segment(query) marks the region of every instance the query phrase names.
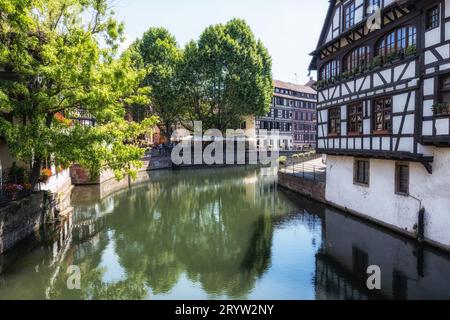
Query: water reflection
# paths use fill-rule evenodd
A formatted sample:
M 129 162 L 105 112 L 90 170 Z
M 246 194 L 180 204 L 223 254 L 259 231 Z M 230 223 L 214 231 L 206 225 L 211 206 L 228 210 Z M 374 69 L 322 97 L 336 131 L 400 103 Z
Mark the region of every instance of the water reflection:
M 418 248 L 413 243 L 288 192 L 277 190 L 275 173 L 269 169 L 242 169 L 232 169 L 166 172 L 152 172 L 148 181 L 132 187 L 113 194 L 95 191 L 91 188 L 78 189 L 73 196 L 74 214 L 55 231 L 42 233 L 37 239 L 30 239 L 0 258 L 0 298 L 39 299 L 196 299 L 216 298 L 251 299 L 361 299 L 384 298 L 449 298 L 448 277 L 444 271 L 450 267 L 450 258 L 428 249 Z M 382 269 L 382 292 L 374 293 L 365 289 L 365 270 L 369 264 L 378 264 Z M 66 269 L 71 265 L 80 266 L 82 276 L 81 290 L 68 290 Z
M 317 294 L 318 299 L 328 298 L 337 299 L 365 299 L 369 298 L 380 299 L 450 299 L 450 261 L 448 255 L 433 249 L 419 246 L 414 242 L 353 218 L 338 214 L 333 210 L 325 209 L 325 218 L 324 241 L 322 249 L 317 256 L 316 278 Z M 369 265 L 378 265 L 381 269 L 381 290 L 377 292 L 368 291 L 366 287 L 367 277 L 365 273 Z

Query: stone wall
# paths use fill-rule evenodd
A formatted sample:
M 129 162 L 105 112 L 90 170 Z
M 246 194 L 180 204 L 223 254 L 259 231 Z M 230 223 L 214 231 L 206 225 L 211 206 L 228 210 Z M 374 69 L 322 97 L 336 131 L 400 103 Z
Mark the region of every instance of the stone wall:
M 104 182 L 114 178 L 114 173 L 110 170 L 102 172 L 99 177 L 95 178 L 96 179 L 92 178 L 88 170 L 79 165 L 75 164 L 70 167 L 70 175 L 72 180 L 72 184 L 77 185 L 89 185 L 100 184 Z
M 30 195 L 30 196 L 19 201 L 13 202 L 7 206 L 0 209 L 0 254 L 11 248 L 19 242 L 40 229 L 44 222 L 44 192 L 41 192 Z
M 325 202 L 325 183 L 304 178 L 292 175 L 279 172 L 278 175 L 278 184 L 283 187 L 292 191 L 321 202 Z
M 98 201 L 103 199 L 114 193 L 138 184 L 148 182 L 150 178 L 151 173 L 146 171 L 140 171 L 137 175 L 135 180 L 130 179 L 127 177 L 119 181 L 112 179 L 108 181 L 108 183 L 85 185 L 81 185 L 74 188 L 71 195 L 71 204 L 75 206 L 79 206 L 86 203 L 90 203 L 94 201 Z
M 107 181 L 116 180 L 113 170 L 106 170 L 100 173 L 100 176 L 95 179 L 91 178 L 89 171 L 81 166 L 76 164 L 75 164 L 70 167 L 70 175 L 73 185 L 97 185 L 102 184 Z M 143 166 L 137 172 L 142 172 L 161 169 L 171 168 L 172 166 L 170 158 L 159 158 L 155 159 L 145 158 L 142 160 Z

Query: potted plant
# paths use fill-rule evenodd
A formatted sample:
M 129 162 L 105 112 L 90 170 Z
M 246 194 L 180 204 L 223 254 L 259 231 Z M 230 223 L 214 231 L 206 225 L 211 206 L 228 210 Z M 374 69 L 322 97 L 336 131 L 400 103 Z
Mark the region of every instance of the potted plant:
M 417 47 L 415 45 L 411 45 L 409 46 L 408 46 L 405 52 L 405 55 L 408 56 L 415 55 L 417 52 Z
M 46 168 L 45 168 L 41 170 L 40 182 L 45 183 L 47 183 L 49 179 L 52 175 L 52 171 L 50 169 Z
M 446 103 L 437 103 L 432 106 L 433 114 L 436 115 L 445 115 L 449 114 L 449 105 Z
M 317 83 L 317 87 L 320 89 L 324 87 L 325 85 L 325 80 L 319 80 Z
M 379 56 L 375 56 L 377 57 L 374 57 L 371 63 L 372 68 L 375 69 L 381 66 L 382 64 L 382 58 Z
M 10 195 L 12 200 L 17 200 L 18 193 L 24 189 L 20 184 L 10 183 L 9 183 L 5 185 L 4 190 L 6 193 Z
M 341 78 L 344 80 L 348 80 L 346 79 L 350 78 L 351 73 L 348 71 L 346 71 L 342 73 Z
M 392 52 L 388 54 L 386 58 L 387 62 L 392 63 L 399 59 L 400 57 L 399 52 L 397 51 L 392 51 Z
M 287 157 L 285 156 L 281 156 L 280 158 L 279 156 L 278 162 L 281 166 L 282 165 L 286 164 L 287 160 Z

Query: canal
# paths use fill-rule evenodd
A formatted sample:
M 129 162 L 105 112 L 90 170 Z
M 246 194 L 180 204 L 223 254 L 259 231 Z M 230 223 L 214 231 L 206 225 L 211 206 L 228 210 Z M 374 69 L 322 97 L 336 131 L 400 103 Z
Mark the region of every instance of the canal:
M 0 299 L 277 299 L 450 299 L 450 257 L 442 252 L 419 246 L 414 242 L 279 188 L 276 183 L 276 171 L 269 169 L 230 168 L 211 170 L 170 171 L 145 173 L 140 183 L 108 195 L 93 187 L 77 188 L 72 195 L 73 215 L 55 230 L 46 230 L 0 257 Z M 369 291 L 366 286 L 368 265 L 378 265 L 381 269 L 381 291 Z M 70 290 L 67 285 L 68 271 L 72 265 L 80 271 L 81 289 Z

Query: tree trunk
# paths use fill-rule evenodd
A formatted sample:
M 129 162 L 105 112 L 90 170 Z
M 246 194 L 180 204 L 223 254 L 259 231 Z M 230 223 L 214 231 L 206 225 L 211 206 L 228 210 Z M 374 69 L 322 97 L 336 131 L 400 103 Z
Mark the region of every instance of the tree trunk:
M 42 162 L 42 158 L 39 157 L 34 160 L 32 167 L 30 179 L 30 184 L 31 184 L 33 188 L 38 184 L 41 173 L 41 169 L 43 161 Z

